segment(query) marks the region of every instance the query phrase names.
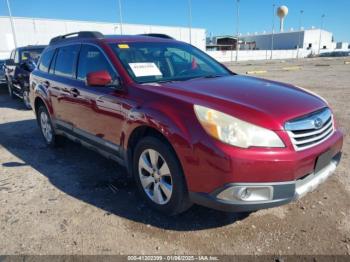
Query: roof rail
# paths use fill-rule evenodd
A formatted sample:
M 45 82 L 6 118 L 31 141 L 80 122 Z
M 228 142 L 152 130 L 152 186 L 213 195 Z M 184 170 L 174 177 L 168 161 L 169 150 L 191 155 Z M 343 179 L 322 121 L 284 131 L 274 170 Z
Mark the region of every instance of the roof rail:
M 78 32 L 75 32 L 64 35 L 58 36 L 51 39 L 49 44 L 51 45 L 52 44 L 68 39 L 77 38 L 102 38 L 103 36 L 103 34 L 97 31 L 82 31 Z
M 139 34 L 142 36 L 147 36 L 161 38 L 170 39 L 174 39 L 174 38 L 166 34 L 154 33 L 147 33 L 143 34 Z

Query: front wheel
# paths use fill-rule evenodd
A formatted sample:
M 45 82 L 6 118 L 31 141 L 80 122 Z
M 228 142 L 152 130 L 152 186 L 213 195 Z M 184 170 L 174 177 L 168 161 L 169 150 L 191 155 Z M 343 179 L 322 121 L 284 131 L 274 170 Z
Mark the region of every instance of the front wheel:
M 146 137 L 139 142 L 136 147 L 133 160 L 133 173 L 139 190 L 141 194 L 151 207 L 168 215 L 174 215 L 183 212 L 191 206 L 184 176 L 179 162 L 174 152 L 171 147 L 159 139 L 152 137 Z

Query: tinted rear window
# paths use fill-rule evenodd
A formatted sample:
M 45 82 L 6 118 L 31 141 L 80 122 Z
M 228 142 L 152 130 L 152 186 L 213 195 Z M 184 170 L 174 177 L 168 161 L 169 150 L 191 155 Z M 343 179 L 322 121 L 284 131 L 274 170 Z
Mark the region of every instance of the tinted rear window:
M 59 48 L 58 53 L 56 58 L 55 69 L 54 74 L 61 76 L 68 77 L 74 77 L 75 79 L 76 63 L 80 47 L 80 45 L 70 45 L 72 46 L 67 46 Z
M 55 49 L 52 49 L 47 51 L 42 54 L 39 66 L 39 70 L 43 71 L 44 72 L 48 72 L 53 55 L 54 55 Z

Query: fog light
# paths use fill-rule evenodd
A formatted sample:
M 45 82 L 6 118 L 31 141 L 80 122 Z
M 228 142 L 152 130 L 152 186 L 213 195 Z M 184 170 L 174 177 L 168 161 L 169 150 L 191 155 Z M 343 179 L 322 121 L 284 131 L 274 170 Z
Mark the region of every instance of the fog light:
M 217 195 L 217 199 L 218 198 L 223 200 L 232 201 L 253 202 L 254 201 L 265 201 L 272 200 L 273 198 L 273 187 L 271 186 L 254 186 L 248 185 L 244 186 L 239 185 L 241 186 L 232 186 L 226 189 Z
M 248 199 L 251 195 L 251 193 L 248 188 L 246 188 L 242 190 L 241 191 L 239 195 L 239 198 L 242 200 Z

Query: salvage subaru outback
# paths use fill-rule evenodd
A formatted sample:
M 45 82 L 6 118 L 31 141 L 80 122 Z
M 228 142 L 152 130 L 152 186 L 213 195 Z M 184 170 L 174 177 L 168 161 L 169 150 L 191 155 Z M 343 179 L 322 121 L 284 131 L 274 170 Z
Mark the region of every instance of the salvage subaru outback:
M 293 85 L 235 74 L 203 52 L 192 46 L 163 36 L 105 36 L 97 32 L 79 32 L 54 38 L 43 52 L 38 66 L 31 75 L 30 84 L 31 101 L 44 139 L 49 146 L 55 146 L 61 137 L 65 136 L 97 151 L 107 157 L 125 165 L 128 174 L 134 176 L 138 189 L 145 200 L 155 209 L 171 215 L 186 211 L 193 203 L 225 211 L 244 212 L 281 205 L 301 197 L 315 188 L 332 174 L 340 160 L 343 136 L 336 126 L 332 112 L 325 100 L 314 94 Z

